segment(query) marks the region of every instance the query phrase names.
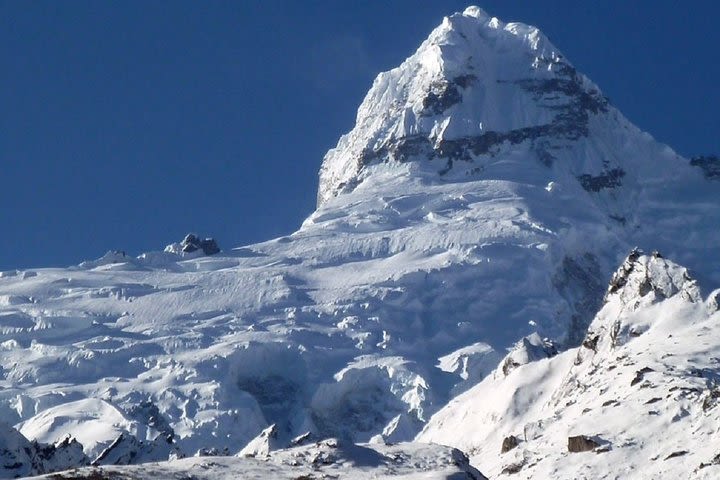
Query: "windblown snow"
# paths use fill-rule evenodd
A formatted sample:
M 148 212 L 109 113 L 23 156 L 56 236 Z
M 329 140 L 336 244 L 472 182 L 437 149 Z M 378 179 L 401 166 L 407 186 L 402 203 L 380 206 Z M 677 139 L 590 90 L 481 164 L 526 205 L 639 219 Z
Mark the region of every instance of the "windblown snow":
M 395 449 L 383 443 L 430 440 L 466 449 L 474 466 L 493 477 L 514 472 L 520 478 L 654 478 L 663 475 L 713 477 L 720 462 L 708 439 L 720 426 L 715 410 L 718 294 L 705 300 L 702 292 L 719 286 L 720 208 L 717 183 L 705 171 L 633 126 L 535 27 L 501 21 L 474 6 L 444 19 L 417 51 L 396 69 L 379 74 L 359 109 L 355 127 L 328 152 L 321 166 L 317 208 L 292 235 L 218 252 L 215 241 L 192 236 L 164 250 L 133 257 L 117 251 L 66 269 L 19 270 L 0 273 L 0 453 L 0 476 L 40 474 L 81 465 L 131 464 L 197 455 L 254 454 L 250 459 L 177 460 L 155 467 L 158 477 L 192 469 L 197 478 L 241 475 L 291 475 L 297 436 L 317 451 L 329 437 L 376 464 L 358 469 L 362 475 L 455 473 L 482 478 L 450 448 L 407 444 Z M 667 256 L 631 254 L 606 288 L 613 272 L 633 246 Z M 574 445 L 603 453 L 567 453 L 569 435 Z M 512 436 L 516 446 L 499 456 L 504 438 Z M 125 467 L 125 475 L 143 475 L 141 467 Z

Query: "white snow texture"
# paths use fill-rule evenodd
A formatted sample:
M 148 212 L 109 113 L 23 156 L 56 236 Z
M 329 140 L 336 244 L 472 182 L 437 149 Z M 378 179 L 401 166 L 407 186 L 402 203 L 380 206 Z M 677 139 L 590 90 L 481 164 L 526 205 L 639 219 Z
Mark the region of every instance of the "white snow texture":
M 35 474 L 87 464 L 129 464 L 195 455 L 242 455 L 238 458 L 177 460 L 153 467 L 153 479 L 191 470 L 200 478 L 289 476 L 308 465 L 349 465 L 348 475 L 405 475 L 482 478 L 454 449 L 416 444 L 384 446 L 386 442 L 429 441 L 464 449 L 474 466 L 492 478 L 719 478 L 720 455 L 711 442 L 720 425 L 718 293 L 704 300 L 702 290 L 720 286 L 720 207 L 717 181 L 630 123 L 534 26 L 502 22 L 474 6 L 444 19 L 417 51 L 395 69 L 379 74 L 359 109 L 356 124 L 322 160 L 317 210 L 291 235 L 210 255 L 183 252 L 181 243 L 133 258 L 118 251 L 74 267 L 0 273 L 0 406 L 2 458 L 0 477 Z M 68 438 L 53 460 L 32 461 L 27 439 L 50 445 Z M 568 436 L 583 435 L 592 452 L 568 453 Z M 518 446 L 500 455 L 502 440 L 513 435 Z M 128 475 L 151 475 L 140 467 L 114 467 Z M 654 255 L 633 251 L 606 288 L 613 272 L 635 245 Z M 283 450 L 308 431 L 309 444 Z

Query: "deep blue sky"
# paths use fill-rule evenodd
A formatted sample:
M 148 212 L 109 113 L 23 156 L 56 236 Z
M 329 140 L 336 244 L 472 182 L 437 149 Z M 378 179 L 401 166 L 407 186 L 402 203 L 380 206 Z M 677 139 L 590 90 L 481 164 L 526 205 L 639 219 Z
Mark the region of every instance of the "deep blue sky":
M 324 153 L 354 124 L 355 111 L 377 73 L 401 63 L 446 15 L 464 8 L 468 2 L 212 1 L 0 1 L 0 269 L 68 265 L 101 255 L 109 249 L 123 249 L 133 254 L 160 249 L 190 231 L 214 236 L 227 248 L 291 233 L 314 207 L 318 168 Z M 720 63 L 718 58 L 720 2 L 696 0 L 687 4 L 668 0 L 581 2 L 575 0 L 539 2 L 488 0 L 479 5 L 505 21 L 521 21 L 539 26 L 579 69 L 591 77 L 632 122 L 685 155 L 720 153 Z

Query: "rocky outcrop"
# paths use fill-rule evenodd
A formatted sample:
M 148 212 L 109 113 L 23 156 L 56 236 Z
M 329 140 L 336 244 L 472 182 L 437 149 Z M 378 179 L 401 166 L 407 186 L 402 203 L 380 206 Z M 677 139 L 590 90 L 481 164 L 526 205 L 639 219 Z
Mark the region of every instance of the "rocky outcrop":
M 175 433 L 167 419 L 160 411 L 156 404 L 151 401 L 147 400 L 133 407 L 128 411 L 128 415 L 132 418 L 146 425 L 165 438 L 174 439 Z
M 626 175 L 625 171 L 619 168 L 614 168 L 597 175 L 584 174 L 577 177 L 583 189 L 589 192 L 600 192 L 601 190 L 619 187 L 622 185 L 622 178 Z
M 94 466 L 101 465 L 126 465 L 146 462 L 167 460 L 171 453 L 176 453 L 176 456 L 182 457 L 174 446 L 172 436 L 159 435 L 154 441 L 142 441 L 133 435 L 126 432 L 121 434 L 90 463 Z
M 520 340 L 502 362 L 500 369 L 505 376 L 509 375 L 511 371 L 520 366 L 534 361 L 555 356 L 558 352 L 557 348 L 553 342 L 548 339 L 541 338 L 537 333 L 534 333 Z
M 687 269 L 667 260 L 658 251 L 646 256 L 640 249 L 634 249 L 613 276 L 609 285 L 605 298 L 606 303 L 615 297 L 630 309 L 636 309 L 641 299 L 645 299 L 650 304 L 679 294 L 683 299 L 695 303 L 701 301 L 700 292 L 696 282 L 690 275 Z
M 692 158 L 690 162 L 691 165 L 700 168 L 707 179 L 712 180 L 720 181 L 720 157 L 713 155 L 708 156 L 700 156 Z
M 568 149 L 568 144 L 589 136 L 592 117 L 610 114 L 611 108 L 607 99 L 594 84 L 577 71 L 537 28 L 517 23 L 506 24 L 479 10 L 469 9 L 446 18 L 412 56 L 397 68 L 379 75 L 359 110 L 356 125 L 325 157 L 320 173 L 318 206 L 340 193 L 351 191 L 362 181 L 362 172 L 371 164 L 414 161 L 432 164 L 439 176 L 447 174 L 460 162 L 480 162 L 520 144 L 545 167 L 553 167 L 557 152 Z M 589 179 L 589 188 L 612 188 L 620 169 L 613 163 L 603 163 L 611 182 Z
M 686 269 L 666 259 L 658 252 L 647 255 L 637 248 L 632 250 L 622 264 L 613 275 L 609 284 L 603 301 L 604 307 L 589 327 L 577 355 L 576 364 L 582 363 L 586 358 L 591 357 L 601 350 L 611 349 L 641 335 L 648 329 L 649 325 L 629 319 L 627 315 L 639 309 L 678 295 L 684 300 L 693 303 L 698 303 L 702 301 L 697 283 L 690 275 Z
M 501 447 L 501 454 L 509 451 L 515 448 L 519 445 L 519 441 L 517 437 L 513 435 L 511 435 L 504 438 Z
M 38 475 L 88 465 L 90 461 L 83 452 L 83 446 L 75 439 L 68 436 L 54 444 L 46 444 L 28 440 L 15 429 L 4 423 L 0 423 L 0 478 L 11 478 Z
M 205 255 L 213 255 L 220 252 L 220 249 L 215 239 L 211 238 L 206 238 L 202 239 L 195 234 L 189 232 L 180 243 L 176 243 L 169 245 L 165 248 L 165 252 L 172 253 L 179 255 L 183 255 L 196 253 L 201 253 Z
M 572 436 L 568 437 L 568 452 L 574 453 L 591 451 L 600 446 L 602 444 L 595 439 L 591 437 L 583 435 L 579 435 L 577 436 Z
M 275 424 L 273 424 L 261 431 L 261 432 L 258 436 L 249 442 L 238 454 L 238 456 L 249 457 L 256 457 L 260 458 L 268 456 L 273 451 L 283 447 L 278 437 L 278 430 Z

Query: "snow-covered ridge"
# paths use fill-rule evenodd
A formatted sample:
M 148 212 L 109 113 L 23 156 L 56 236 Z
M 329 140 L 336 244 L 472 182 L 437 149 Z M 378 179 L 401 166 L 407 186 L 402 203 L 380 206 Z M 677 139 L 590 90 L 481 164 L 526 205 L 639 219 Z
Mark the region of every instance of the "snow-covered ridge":
M 500 370 L 451 402 L 432 419 L 417 439 L 452 445 L 470 452 L 473 462 L 493 478 L 612 478 L 627 476 L 634 478 L 717 478 L 720 468 L 718 453 L 710 441 L 720 426 L 720 412 L 717 408 L 720 343 L 720 325 L 717 310 L 708 308 L 714 296 L 703 302 L 696 283 L 684 268 L 656 254 L 646 255 L 633 251 L 613 277 L 604 306 L 591 324 L 582 345 L 554 356 L 519 365 L 511 371 Z
M 340 478 L 352 480 L 367 480 L 379 478 L 418 479 L 449 479 L 486 480 L 485 476 L 470 465 L 466 456 L 458 450 L 437 445 L 409 444 L 387 445 L 355 445 L 336 439 L 327 439 L 323 441 L 276 451 L 257 457 L 236 456 L 212 457 L 197 457 L 146 465 L 128 466 L 110 466 L 77 469 L 37 478 L 56 480 L 84 478 L 107 478 L 168 480 L 191 477 L 200 480 L 262 479 L 267 478 L 293 480 L 319 478 Z

